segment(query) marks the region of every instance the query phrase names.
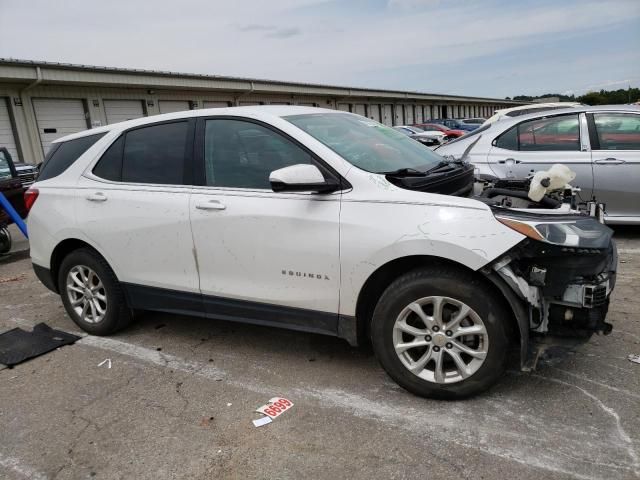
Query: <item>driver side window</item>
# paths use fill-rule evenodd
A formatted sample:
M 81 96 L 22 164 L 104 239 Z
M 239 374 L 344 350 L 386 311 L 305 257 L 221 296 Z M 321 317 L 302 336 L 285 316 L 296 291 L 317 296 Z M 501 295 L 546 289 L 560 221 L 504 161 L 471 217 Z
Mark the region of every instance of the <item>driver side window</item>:
M 212 186 L 234 188 L 261 189 L 271 189 L 269 176 L 272 171 L 298 164 L 312 164 L 312 158 L 308 153 L 283 136 L 267 128 L 253 122 L 231 119 L 212 119 L 205 122 L 205 164 L 206 186 Z

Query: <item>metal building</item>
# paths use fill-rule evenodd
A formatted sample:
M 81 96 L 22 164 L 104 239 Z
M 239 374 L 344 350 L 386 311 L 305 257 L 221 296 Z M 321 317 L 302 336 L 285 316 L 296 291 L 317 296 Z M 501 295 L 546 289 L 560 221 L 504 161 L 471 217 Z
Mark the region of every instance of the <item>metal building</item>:
M 125 69 L 6 59 L 0 59 L 0 145 L 7 147 L 15 159 L 37 164 L 42 161 L 52 141 L 62 136 L 89 128 L 139 117 L 191 109 L 224 107 L 237 105 L 284 104 L 315 106 L 353 112 L 390 125 L 419 123 L 434 118 L 488 117 L 497 109 L 523 104 L 519 102 L 496 99 L 411 92 L 355 88 L 155 71 Z

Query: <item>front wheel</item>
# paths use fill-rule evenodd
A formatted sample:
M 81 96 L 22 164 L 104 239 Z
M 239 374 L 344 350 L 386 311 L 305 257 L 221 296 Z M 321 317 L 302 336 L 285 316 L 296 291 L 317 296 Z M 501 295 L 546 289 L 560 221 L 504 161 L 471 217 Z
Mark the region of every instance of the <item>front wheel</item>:
M 445 399 L 457 399 L 474 395 L 490 387 L 504 373 L 508 347 L 507 323 L 509 319 L 501 300 L 482 280 L 471 273 L 447 268 L 426 268 L 402 275 L 386 289 L 374 311 L 371 328 L 372 343 L 377 357 L 385 370 L 402 387 L 420 396 Z

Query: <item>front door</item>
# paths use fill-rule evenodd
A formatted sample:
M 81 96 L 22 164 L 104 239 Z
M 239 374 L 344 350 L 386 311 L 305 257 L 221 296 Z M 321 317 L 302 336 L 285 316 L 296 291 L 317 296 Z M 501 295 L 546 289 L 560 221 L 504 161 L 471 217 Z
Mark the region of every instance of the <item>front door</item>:
M 535 171 L 547 170 L 554 164 L 564 164 L 577 174 L 571 185 L 582 188 L 581 195 L 585 200 L 591 197 L 593 190 L 593 173 L 585 118 L 578 113 L 541 118 L 526 121 L 514 126 L 496 138 L 492 143 L 487 159 L 489 166 L 497 177 L 504 178 L 523 179 Z
M 640 114 L 630 113 L 593 113 L 593 122 L 589 122 L 594 134 L 592 138 L 592 150 L 594 174 L 594 194 L 597 200 L 606 204 L 605 210 L 608 220 L 623 220 L 619 217 L 635 217 L 636 221 L 640 216 Z
M 195 146 L 202 153 L 204 168 L 204 187 L 195 187 L 190 204 L 191 223 L 200 276 L 200 286 L 206 309 L 212 317 L 242 320 L 336 334 L 339 294 L 339 223 L 340 193 L 324 195 L 308 193 L 275 193 L 270 188 L 269 175 L 272 171 L 291 165 L 317 162 L 310 153 L 273 128 L 252 121 L 230 117 L 219 117 L 200 120 L 198 137 L 202 140 Z

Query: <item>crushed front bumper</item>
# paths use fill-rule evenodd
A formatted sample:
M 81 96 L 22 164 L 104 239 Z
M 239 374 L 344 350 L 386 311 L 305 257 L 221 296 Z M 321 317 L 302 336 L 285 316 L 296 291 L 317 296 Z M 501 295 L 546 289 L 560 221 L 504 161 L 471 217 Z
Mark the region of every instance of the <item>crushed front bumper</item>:
M 552 348 L 572 346 L 587 340 L 595 333 L 609 334 L 612 330 L 612 325 L 606 321 L 610 296 L 615 286 L 617 265 L 617 252 L 615 243 L 612 239 L 606 249 L 564 247 L 527 239 L 491 265 L 485 273 L 497 283 L 496 275 L 508 287 L 517 299 L 509 300 L 513 308 L 515 302 L 520 303 L 519 309 L 514 308 L 520 328 L 521 346 L 521 365 L 524 370 L 533 369 L 542 354 Z

